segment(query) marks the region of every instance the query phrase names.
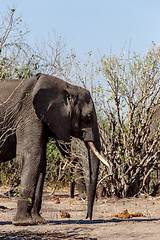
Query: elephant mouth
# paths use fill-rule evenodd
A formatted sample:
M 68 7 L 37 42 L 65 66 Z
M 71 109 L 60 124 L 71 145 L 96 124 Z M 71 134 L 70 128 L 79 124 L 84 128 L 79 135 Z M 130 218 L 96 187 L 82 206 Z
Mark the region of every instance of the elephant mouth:
M 93 141 L 88 139 L 91 139 L 91 134 L 88 134 L 89 131 L 84 131 L 84 128 L 82 132 L 82 129 L 81 132 L 78 128 L 76 129 L 73 130 L 75 131 L 71 131 L 71 135 L 74 137 L 78 138 L 86 142 L 96 157 L 105 165 L 110 169 L 108 170 L 111 170 L 112 164 L 107 160 L 102 157 L 96 148 L 93 142 L 91 142 Z
M 102 157 L 94 145 L 93 142 L 89 141 L 90 142 L 87 142 L 90 148 L 96 157 L 105 165 L 110 169 L 111 169 L 112 165 L 110 162 Z
M 82 140 L 83 140 L 82 137 L 82 133 L 78 128 L 76 129 L 73 130 L 75 131 L 71 130 L 71 136 L 76 137 L 74 138 L 78 138 Z

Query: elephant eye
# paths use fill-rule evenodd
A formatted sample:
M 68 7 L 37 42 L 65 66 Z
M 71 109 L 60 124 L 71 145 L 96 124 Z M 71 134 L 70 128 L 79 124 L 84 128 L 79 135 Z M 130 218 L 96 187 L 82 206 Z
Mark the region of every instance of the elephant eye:
M 90 114 L 88 115 L 87 116 L 87 122 L 90 123 L 92 122 L 92 119 Z
M 90 113 L 86 115 L 83 115 L 82 111 L 80 111 L 80 115 L 81 123 L 82 125 L 87 124 L 88 124 L 92 123 L 93 119 L 92 121 L 92 115 Z
M 80 108 L 79 113 L 80 119 L 82 119 L 82 110 Z
M 79 126 L 81 126 L 82 122 L 82 110 L 80 108 L 79 115 Z

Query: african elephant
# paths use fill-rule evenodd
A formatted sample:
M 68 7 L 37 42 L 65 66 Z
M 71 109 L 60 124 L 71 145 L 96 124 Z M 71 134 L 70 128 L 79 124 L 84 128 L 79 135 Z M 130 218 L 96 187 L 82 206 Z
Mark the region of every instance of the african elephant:
M 88 203 L 87 218 L 92 219 L 92 214 L 97 182 L 99 163 L 97 156 L 99 157 L 100 145 L 99 134 L 95 107 L 89 92 L 85 89 L 77 86 L 72 85 L 56 77 L 51 76 L 40 73 L 31 78 L 20 80 L 2 80 L 0 83 L 0 163 L 15 158 L 21 168 L 21 193 L 22 197 L 18 200 L 17 207 L 17 213 L 13 219 L 12 223 L 16 225 L 30 225 L 40 223 L 46 223 L 40 214 L 42 198 L 43 186 L 46 168 L 46 144 L 49 136 L 57 140 L 69 141 L 71 136 L 78 138 L 83 140 L 88 150 L 90 172 L 89 177 Z M 91 148 L 94 150 L 95 154 L 89 149 Z

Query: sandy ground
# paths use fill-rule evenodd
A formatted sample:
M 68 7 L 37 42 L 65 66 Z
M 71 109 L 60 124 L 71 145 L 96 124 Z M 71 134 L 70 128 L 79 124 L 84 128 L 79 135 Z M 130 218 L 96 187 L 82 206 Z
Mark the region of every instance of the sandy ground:
M 68 190 L 56 191 L 56 196 L 57 200 L 48 197 L 50 191 L 45 191 L 44 194 L 42 208 L 42 216 L 49 222 L 45 225 L 25 226 L 14 226 L 11 221 L 16 212 L 16 204 L 17 200 L 14 198 L 0 198 L 0 239 L 37 239 L 84 239 L 99 240 L 103 239 L 122 240 L 129 240 L 134 239 L 138 240 L 142 239 L 149 240 L 160 240 L 160 198 L 152 197 L 144 198 L 146 197 L 137 198 L 123 199 L 109 198 L 96 200 L 94 207 L 93 221 L 85 220 L 86 212 L 86 202 L 83 200 L 79 200 L 77 196 L 73 199 L 68 198 Z M 129 213 L 134 213 L 139 212 L 146 216 L 144 217 L 137 217 L 126 219 L 120 219 L 116 217 L 112 217 L 110 216 L 118 214 L 127 209 Z M 60 216 L 60 212 L 66 212 L 70 214 L 70 218 L 63 218 Z M 2 194 L 8 190 L 0 188 L 0 194 Z

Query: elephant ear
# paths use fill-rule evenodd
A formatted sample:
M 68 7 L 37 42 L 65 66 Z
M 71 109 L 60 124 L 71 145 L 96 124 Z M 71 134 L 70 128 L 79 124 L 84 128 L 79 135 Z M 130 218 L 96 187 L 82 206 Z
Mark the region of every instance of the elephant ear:
M 66 141 L 68 141 L 70 137 L 71 125 L 71 107 L 67 91 L 63 89 L 60 89 L 56 87 L 52 88 L 46 89 L 48 88 L 41 89 L 36 93 L 33 99 L 33 103 L 36 114 L 40 120 L 44 123 L 48 125 L 49 128 L 55 136 L 59 139 Z

